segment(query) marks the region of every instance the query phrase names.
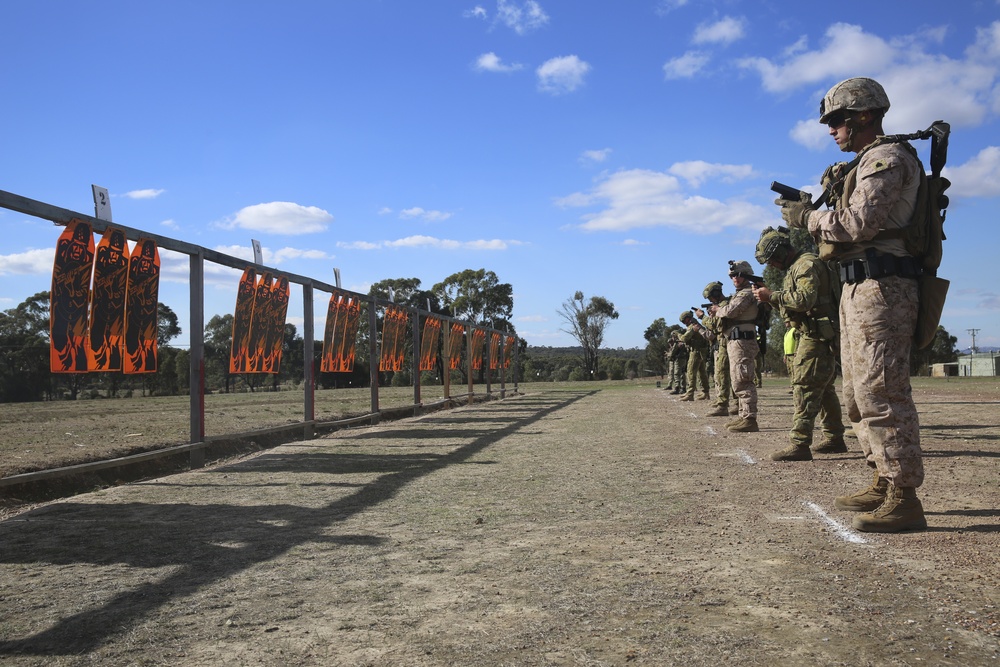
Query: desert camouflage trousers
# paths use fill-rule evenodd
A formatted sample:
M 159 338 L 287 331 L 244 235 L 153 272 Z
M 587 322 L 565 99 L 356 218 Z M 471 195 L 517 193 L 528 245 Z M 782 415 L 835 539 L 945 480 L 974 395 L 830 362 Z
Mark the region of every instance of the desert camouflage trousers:
M 732 387 L 739 404 L 739 416 L 743 418 L 757 418 L 757 393 L 755 383 L 755 360 L 759 352 L 759 345 L 755 339 L 729 339 L 727 343 Z
M 705 353 L 699 350 L 690 349 L 688 363 L 686 374 L 687 390 L 687 394 L 693 395 L 700 384 L 701 390 L 707 397 L 709 391 L 708 384 L 708 378 Z
M 728 347 L 724 340 L 719 344 L 715 359 L 714 370 L 714 380 L 716 392 L 716 400 L 713 406 L 717 407 L 728 408 L 730 396 L 732 389 L 730 378 Z
M 844 286 L 840 307 L 841 329 L 841 358 L 844 378 L 844 400 L 849 418 L 868 461 L 878 469 L 879 474 L 898 487 L 920 487 L 924 478 L 918 416 L 912 397 L 909 373 L 911 347 L 918 310 L 917 281 L 910 279 L 892 276 Z
M 835 389 L 836 359 L 831 343 L 806 336 L 797 336 L 798 341 L 795 353 L 790 359 L 789 368 L 793 390 L 794 412 L 790 439 L 793 444 L 809 446 L 812 442 L 814 426 L 818 415 L 822 415 L 821 420 L 823 433 L 827 439 L 843 438 L 844 430 L 840 401 Z

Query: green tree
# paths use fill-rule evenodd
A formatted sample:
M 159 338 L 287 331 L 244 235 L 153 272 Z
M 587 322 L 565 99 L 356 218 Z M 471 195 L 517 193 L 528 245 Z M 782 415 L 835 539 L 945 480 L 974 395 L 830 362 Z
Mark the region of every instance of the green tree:
M 911 374 L 918 375 L 929 375 L 933 364 L 954 362 L 958 360 L 959 352 L 957 345 L 958 339 L 950 334 L 944 327 L 939 325 L 931 345 L 922 350 L 912 349 L 911 354 Z
M 583 356 L 585 377 L 595 378 L 598 367 L 599 348 L 603 342 L 606 329 L 611 320 L 617 319 L 619 315 L 612 302 L 601 296 L 592 296 L 588 302 L 581 291 L 577 291 L 572 298 L 564 302 L 559 314 L 567 324 L 568 328 L 562 330 L 575 338 L 583 349 Z
M 225 393 L 230 393 L 233 377 L 229 372 L 229 366 L 232 343 L 233 314 L 215 315 L 208 321 L 205 327 L 204 337 L 206 388 L 223 386 Z
M 49 292 L 43 291 L 30 297 L 14 308 L 0 313 L 0 399 L 4 402 L 20 402 L 40 400 L 47 394 L 51 396 L 51 375 L 49 369 Z
M 666 323 L 665 318 L 661 317 L 656 319 L 644 332 L 644 337 L 647 343 L 644 360 L 645 367 L 663 376 L 667 369 L 667 363 L 665 356 L 667 345 L 670 339 L 671 329 Z
M 475 270 L 468 269 L 449 276 L 433 286 L 431 291 L 437 296 L 442 313 L 476 325 L 490 327 L 515 335 L 515 328 L 510 321 L 513 309 L 513 286 L 508 283 L 501 283 L 494 272 L 483 269 Z M 461 363 L 460 368 L 464 383 L 468 379 L 466 373 L 467 363 Z M 483 364 L 479 377 L 480 382 L 484 381 L 487 364 Z

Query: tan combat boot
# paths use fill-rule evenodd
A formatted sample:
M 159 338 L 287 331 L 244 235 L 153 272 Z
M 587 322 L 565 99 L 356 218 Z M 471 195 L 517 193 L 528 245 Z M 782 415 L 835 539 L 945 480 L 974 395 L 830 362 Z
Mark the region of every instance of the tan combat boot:
M 694 396 L 692 391 L 688 391 L 678 400 L 683 401 L 694 401 Z
M 706 414 L 706 416 L 728 416 L 728 408 L 724 406 L 717 406 L 716 408 Z
M 812 452 L 822 454 L 847 453 L 849 450 L 842 436 L 828 439 L 817 445 L 812 447 Z
M 733 432 L 758 432 L 759 429 L 756 418 L 750 417 L 746 417 L 727 425 L 727 429 Z
M 733 406 L 735 407 L 729 407 L 728 411 L 729 415 L 738 415 L 738 407 Z
M 897 487 L 890 484 L 887 491 L 884 503 L 878 508 L 873 511 L 855 515 L 852 524 L 856 530 L 867 532 L 891 533 L 907 530 L 922 530 L 928 528 L 921 503 L 913 487 Z
M 808 444 L 793 444 L 782 450 L 771 453 L 769 458 L 773 461 L 811 461 L 813 457 Z
M 888 480 L 879 476 L 877 469 L 874 474 L 874 478 L 871 486 L 848 496 L 840 496 L 835 498 L 835 508 L 842 510 L 860 512 L 870 512 L 881 506 L 885 500 L 888 486 Z
M 709 400 L 710 398 L 708 391 L 707 390 L 698 396 L 698 400 Z

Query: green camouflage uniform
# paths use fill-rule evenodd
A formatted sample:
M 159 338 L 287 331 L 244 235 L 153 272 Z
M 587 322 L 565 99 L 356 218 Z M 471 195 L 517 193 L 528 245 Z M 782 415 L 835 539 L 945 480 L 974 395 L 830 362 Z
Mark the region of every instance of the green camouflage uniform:
M 671 353 L 671 383 L 673 387 L 672 393 L 677 394 L 685 393 L 686 383 L 685 372 L 688 362 L 689 352 L 687 348 L 681 340 L 679 331 L 673 333 L 676 343 Z
M 707 399 L 709 395 L 707 370 L 706 365 L 706 356 L 710 351 L 710 345 L 701 324 L 694 323 L 682 334 L 682 340 L 689 350 L 689 357 L 687 367 L 687 391 L 684 397 L 688 398 L 693 397 L 700 380 L 702 398 Z
M 842 440 L 844 431 L 840 402 L 835 390 L 836 366 L 836 334 L 833 323 L 836 312 L 831 284 L 833 277 L 827 267 L 815 254 L 805 252 L 798 255 L 786 272 L 781 290 L 772 292 L 770 302 L 780 308 L 787 325 L 795 330 L 797 345 L 789 365 L 795 409 L 790 437 L 791 442 L 798 446 L 811 446 L 816 418 L 821 414 L 823 433 L 827 440 Z

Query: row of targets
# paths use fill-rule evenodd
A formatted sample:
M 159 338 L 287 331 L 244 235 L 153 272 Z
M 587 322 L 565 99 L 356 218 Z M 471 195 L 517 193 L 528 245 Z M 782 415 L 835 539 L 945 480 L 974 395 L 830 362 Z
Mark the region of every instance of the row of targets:
M 109 226 L 96 246 L 91 224 L 74 218 L 67 225 L 57 240 L 50 296 L 50 370 L 54 373 L 75 373 L 119 371 L 129 374 L 153 373 L 157 370 L 157 314 L 160 262 L 156 243 L 152 239 L 140 238 L 130 253 L 126 236 L 122 230 Z
M 233 322 L 229 373 L 261 373 L 278 374 L 280 367 L 284 330 L 290 293 L 290 286 L 287 277 L 281 276 L 275 279 L 270 272 L 263 272 L 258 279 L 254 267 L 246 267 L 239 284 Z

